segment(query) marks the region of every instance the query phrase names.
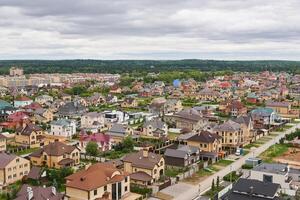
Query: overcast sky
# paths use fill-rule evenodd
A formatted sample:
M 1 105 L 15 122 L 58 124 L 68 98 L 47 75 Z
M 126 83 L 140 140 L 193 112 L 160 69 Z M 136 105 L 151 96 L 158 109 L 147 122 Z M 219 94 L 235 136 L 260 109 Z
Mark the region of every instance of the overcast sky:
M 182 59 L 187 58 L 210 59 L 281 59 L 300 60 L 300 0 L 294 0 L 0 0 L 0 59 L 65 59 L 80 58 L 103 59 Z

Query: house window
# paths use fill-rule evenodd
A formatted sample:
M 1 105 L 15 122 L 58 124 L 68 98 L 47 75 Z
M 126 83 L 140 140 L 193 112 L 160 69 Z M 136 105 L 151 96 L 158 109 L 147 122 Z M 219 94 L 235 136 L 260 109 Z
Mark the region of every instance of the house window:
M 44 160 L 47 160 L 47 155 L 44 155 Z
M 19 162 L 19 158 L 17 158 L 16 160 L 17 164 Z
M 154 174 L 158 173 L 157 172 L 156 168 L 154 171 Z
M 263 178 L 263 182 L 268 183 L 273 183 L 273 176 L 271 175 L 265 175 L 264 173 Z
M 127 184 L 128 180 L 128 177 L 125 177 L 125 181 Z
M 125 186 L 125 192 L 127 192 L 128 188 L 129 187 Z
M 94 190 L 94 196 L 97 195 L 97 190 Z
M 107 191 L 107 186 L 108 185 L 104 186 L 104 191 Z

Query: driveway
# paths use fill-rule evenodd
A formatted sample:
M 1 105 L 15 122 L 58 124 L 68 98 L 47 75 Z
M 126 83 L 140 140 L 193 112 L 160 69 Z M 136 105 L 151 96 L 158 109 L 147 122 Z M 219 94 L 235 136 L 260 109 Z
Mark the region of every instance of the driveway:
M 174 200 L 189 200 L 196 199 L 199 195 L 199 188 L 202 195 L 205 192 L 210 189 L 212 181 L 214 178 L 216 180 L 218 176 L 221 178 L 226 175 L 232 171 L 235 171 L 241 168 L 241 167 L 245 162 L 245 160 L 251 157 L 255 157 L 258 156 L 267 149 L 274 144 L 278 143 L 280 139 L 286 135 L 287 134 L 289 134 L 293 132 L 298 128 L 300 128 L 300 124 L 295 124 L 292 128 L 288 129 L 269 141 L 259 147 L 255 149 L 253 149 L 246 155 L 242 157 L 241 158 L 230 165 L 201 181 L 198 186 L 192 185 L 185 183 L 180 182 L 177 184 L 171 186 L 162 190 L 161 192 L 170 195 L 174 196 Z

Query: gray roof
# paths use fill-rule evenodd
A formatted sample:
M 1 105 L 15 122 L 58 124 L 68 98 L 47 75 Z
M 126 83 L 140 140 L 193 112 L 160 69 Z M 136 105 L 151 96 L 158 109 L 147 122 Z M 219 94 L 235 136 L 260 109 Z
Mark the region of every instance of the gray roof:
M 231 120 L 228 120 L 228 121 L 222 124 L 215 127 L 214 126 L 214 130 L 219 131 L 237 131 L 241 129 L 241 125 L 238 123 Z
M 252 179 L 248 179 L 240 178 L 233 187 L 231 191 L 225 195 L 222 199 L 234 199 L 249 200 L 253 200 L 274 199 L 278 199 L 278 198 L 274 196 L 276 195 L 280 186 L 279 184 L 271 183 L 267 183 L 260 181 Z
M 182 118 L 193 121 L 199 121 L 202 117 L 200 113 L 196 110 L 192 108 L 188 109 L 186 109 L 174 114 L 174 116 L 176 116 L 180 118 Z
M 51 125 L 66 126 L 67 126 L 72 123 L 72 120 L 66 119 L 58 119 L 57 121 L 53 121 L 52 120 Z
M 125 129 L 124 125 L 120 124 L 113 124 L 111 128 L 107 133 L 108 135 L 117 136 L 125 136 L 126 134 L 126 127 Z
M 212 143 L 216 140 L 221 139 L 222 137 L 214 133 L 212 133 L 208 131 L 201 131 L 200 133 L 196 134 L 186 140 L 191 141 L 193 141 L 207 143 Z
M 244 124 L 248 126 L 249 126 L 250 122 L 251 124 L 251 119 L 250 115 L 246 115 L 248 116 L 240 116 L 234 119 L 232 119 L 233 121 L 239 123 L 240 124 Z
M 269 173 L 283 174 L 283 175 L 287 173 L 288 171 L 288 166 L 287 164 L 273 163 L 261 163 L 261 164 L 253 168 L 254 171 L 268 172 Z
M 163 129 L 163 128 L 165 124 L 161 119 L 152 119 L 154 120 L 146 121 L 143 126 L 145 128 L 149 126 L 152 126 L 154 130 L 155 129 Z
M 53 187 L 44 187 L 46 188 L 39 186 L 30 186 L 26 184 L 24 184 L 21 188 L 19 192 L 18 191 L 17 196 L 15 200 L 27 200 L 28 198 L 28 191 L 27 193 L 28 187 L 30 187 L 33 193 L 33 197 L 32 200 L 62 200 L 64 197 L 64 195 L 55 190 L 55 194 L 53 193 L 52 188 Z

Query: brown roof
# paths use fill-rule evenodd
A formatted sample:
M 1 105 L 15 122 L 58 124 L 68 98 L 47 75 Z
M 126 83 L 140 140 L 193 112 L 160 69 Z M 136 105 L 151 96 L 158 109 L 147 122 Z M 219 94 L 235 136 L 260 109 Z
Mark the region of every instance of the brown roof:
M 143 181 L 151 181 L 152 179 L 152 177 L 148 174 L 144 172 L 140 171 L 139 172 L 133 173 L 130 175 L 130 178 L 134 180 Z
M 191 141 L 207 143 L 212 143 L 216 140 L 221 139 L 222 137 L 214 133 L 212 133 L 208 131 L 201 131 L 200 133 L 196 134 L 193 136 L 187 139 L 187 141 Z
M 22 134 L 20 135 L 25 135 L 29 136 L 32 132 L 37 131 L 42 131 L 42 128 L 34 124 L 30 123 L 28 124 L 27 124 L 25 128 L 21 127 L 19 127 L 16 131 L 16 132 Z
M 121 171 L 116 168 L 111 164 L 103 163 L 98 163 L 91 166 L 86 170 L 83 170 L 66 177 L 67 182 L 66 187 L 76 188 L 81 190 L 90 191 L 95 189 L 112 183 L 119 182 L 125 179 L 125 177 L 129 175 L 128 174 Z
M 74 163 L 74 160 L 69 158 L 64 158 L 66 159 L 63 159 L 57 163 L 60 165 L 64 165 Z
M 0 154 L 0 169 L 2 169 L 6 167 L 9 163 L 17 157 L 17 156 L 13 154 L 1 153 Z
M 28 198 L 28 193 L 27 191 L 30 187 L 33 193 L 33 197 L 32 200 L 62 200 L 64 199 L 64 195 L 60 193 L 55 189 L 55 195 L 52 187 L 44 187 L 46 188 L 39 186 L 32 186 L 25 184 L 24 184 L 21 189 L 17 194 L 17 198 L 16 196 L 15 200 L 27 200 Z
M 49 144 L 38 150 L 34 152 L 29 156 L 34 157 L 40 157 L 43 153 L 44 152 L 49 156 L 59 156 L 73 152 L 76 147 L 75 146 L 67 145 L 61 142 L 57 141 L 54 142 Z
M 140 151 L 136 153 L 132 153 L 127 155 L 123 158 L 123 162 L 128 162 L 132 163 L 132 166 L 137 167 L 148 169 L 153 169 L 160 161 L 162 157 L 163 156 L 154 153 L 148 152 L 148 156 L 147 157 L 143 156 L 143 150 Z
M 27 178 L 34 179 L 34 180 L 38 180 L 40 178 L 41 172 L 41 168 L 36 166 L 33 166 L 27 176 Z

